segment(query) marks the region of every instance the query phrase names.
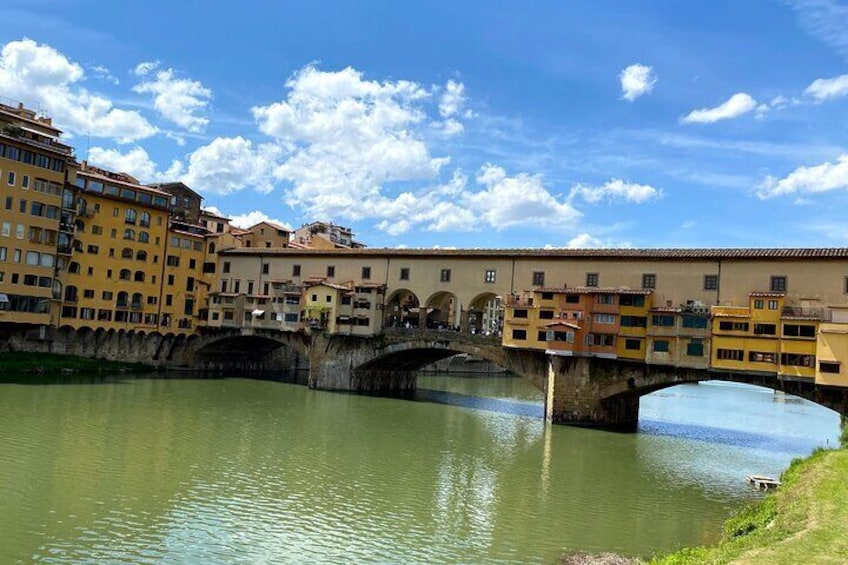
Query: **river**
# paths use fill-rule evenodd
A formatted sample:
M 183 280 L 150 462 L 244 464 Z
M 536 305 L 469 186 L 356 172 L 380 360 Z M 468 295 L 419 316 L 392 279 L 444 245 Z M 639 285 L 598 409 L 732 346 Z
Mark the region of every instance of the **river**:
M 749 472 L 779 474 L 793 458 L 838 441 L 839 419 L 835 413 L 802 400 L 750 387 L 718 383 L 677 386 L 642 399 L 639 434 L 621 434 L 543 424 L 541 394 L 520 377 L 421 376 L 416 401 L 314 391 L 297 384 L 236 378 L 43 378 L 5 376 L 0 379 L 0 563 L 173 563 L 177 564 L 352 563 L 554 563 L 564 550 L 613 551 L 642 556 L 679 546 L 715 542 L 728 514 L 759 495 L 742 482 Z

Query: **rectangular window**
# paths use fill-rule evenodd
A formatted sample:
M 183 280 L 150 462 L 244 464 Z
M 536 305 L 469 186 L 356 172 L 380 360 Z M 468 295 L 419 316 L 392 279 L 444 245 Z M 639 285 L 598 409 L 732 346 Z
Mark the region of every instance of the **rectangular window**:
M 223 273 L 230 273 L 231 264 L 229 261 L 225 261 L 223 264 Z
M 644 307 L 645 299 L 644 295 L 635 295 L 625 294 L 620 296 L 619 301 L 619 305 L 625 306 Z
M 753 333 L 756 335 L 776 335 L 776 324 L 769 324 L 755 323 L 753 329 Z
M 29 184 L 30 178 L 27 174 L 22 176 L 22 181 L 21 188 L 25 189 L 29 189 Z
M 755 299 L 754 302 L 754 308 L 756 309 L 760 309 L 760 310 L 764 308 L 764 301 L 761 299 Z
M 778 308 L 779 301 L 777 300 L 769 300 L 768 303 L 768 308 L 771 310 L 777 310 Z
M 265 275 L 269 274 L 270 263 L 263 263 L 262 266 L 262 274 L 266 274 Z
M 717 290 L 718 288 L 719 279 L 718 275 L 704 275 L 704 290 Z
M 449 269 L 441 269 L 440 278 L 440 282 L 450 282 L 451 278 L 451 270 Z
M 514 318 L 527 318 L 528 316 L 528 311 L 525 309 L 515 309 L 513 315 Z
M 535 286 L 543 286 L 545 282 L 545 273 L 537 271 L 538 272 L 533 272 L 532 279 L 532 284 Z
M 327 266 L 326 275 L 329 279 L 335 276 L 335 266 L 330 265 L 332 266 Z
M 647 325 L 647 318 L 642 316 L 631 316 L 625 315 L 621 316 L 620 325 L 623 327 L 634 327 L 645 328 Z
M 522 329 L 513 329 L 512 334 L 512 338 L 515 340 L 526 340 L 526 330 Z
M 5 237 L 9 237 L 11 233 L 11 223 L 7 221 L 3 221 L 5 222 L 2 222 L 2 226 L 0 229 L 0 235 L 4 236 Z
M 11 171 L 8 173 L 7 182 L 8 184 L 13 186 L 15 183 L 15 172 Z
M 300 277 L 301 275 L 301 265 L 297 264 L 296 264 L 292 266 L 292 276 L 295 277 Z
M 823 373 L 829 373 L 836 374 L 840 373 L 840 362 L 833 362 L 819 361 L 819 371 Z
M 744 350 L 728 349 L 717 349 L 716 355 L 718 360 L 743 361 L 744 359 Z
M 780 359 L 781 365 L 804 367 L 815 367 L 815 356 L 813 355 L 786 353 L 782 353 Z
M 749 362 L 774 363 L 776 362 L 776 354 L 772 352 L 765 352 L 749 351 L 748 358 Z
M 634 339 L 625 339 L 625 350 L 633 350 L 637 351 L 641 349 L 641 341 Z
M 770 290 L 773 292 L 786 292 L 787 288 L 787 276 L 771 276 L 770 281 Z
M 410 269 L 408 268 L 400 268 L 399 280 L 409 280 L 410 276 Z
M 569 304 L 575 304 L 579 303 L 579 295 L 573 294 L 567 294 L 565 298 L 565 302 Z
M 369 280 L 371 277 L 371 267 L 369 266 L 363 266 L 361 270 L 361 276 L 362 280 Z
M 719 329 L 722 331 L 734 331 L 747 332 L 749 329 L 749 323 L 744 322 L 719 321 Z
M 600 294 L 596 296 L 596 303 L 601 304 L 611 305 L 615 304 L 615 295 L 609 294 Z
M 495 283 L 496 281 L 496 271 L 493 269 L 489 269 L 485 271 L 484 283 Z
M 656 289 L 656 274 L 642 274 L 642 288 L 651 289 Z
M 692 339 L 687 345 L 686 356 L 692 356 L 703 357 L 704 353 L 704 347 L 702 339 Z
M 652 326 L 667 327 L 673 327 L 675 324 L 675 319 L 674 315 L 652 315 Z
M 599 284 L 599 273 L 587 273 L 586 278 L 586 287 L 597 287 Z
M 539 318 L 542 319 L 550 320 L 554 318 L 554 311 L 552 310 L 540 310 L 539 313 Z
M 615 324 L 615 315 L 611 314 L 593 314 L 593 321 L 598 324 Z
M 180 261 L 179 262 L 179 257 L 177 256 L 168 255 L 166 259 L 166 264 L 171 267 L 179 267 Z M 228 263 L 225 263 L 225 268 L 227 264 Z M 227 271 L 225 270 L 225 272 L 229 272 Z
M 653 351 L 657 353 L 669 353 L 669 340 L 653 340 Z
M 708 320 L 706 316 L 684 315 L 682 319 L 682 328 L 688 328 L 703 329 L 707 328 Z
M 783 336 L 792 337 L 804 337 L 811 338 L 815 337 L 815 325 L 791 324 L 783 324 Z

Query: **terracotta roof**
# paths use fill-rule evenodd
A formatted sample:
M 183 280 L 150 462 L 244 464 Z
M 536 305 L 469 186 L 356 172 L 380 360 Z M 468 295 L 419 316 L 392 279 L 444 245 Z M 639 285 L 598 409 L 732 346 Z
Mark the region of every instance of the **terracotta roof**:
M 801 260 L 820 259 L 848 259 L 848 248 L 652 248 L 640 249 L 632 248 L 610 249 L 550 249 L 528 248 L 500 249 L 411 249 L 407 248 L 313 249 L 298 249 L 290 248 L 245 248 L 232 251 L 231 254 L 252 254 L 273 255 L 355 257 L 406 257 L 425 256 L 453 258 L 505 257 L 509 258 L 514 256 L 548 258 L 662 260 L 672 260 L 689 259 L 694 260 L 797 259 Z
M 749 297 L 764 297 L 781 298 L 785 297 L 785 292 L 761 291 L 754 291 L 749 293 Z
M 548 323 L 543 327 L 550 327 L 563 326 L 578 330 L 582 328 L 579 325 L 568 322 L 556 321 L 554 322 Z
M 656 307 L 649 308 L 649 312 L 668 313 L 681 313 L 681 307 L 674 307 L 658 306 Z

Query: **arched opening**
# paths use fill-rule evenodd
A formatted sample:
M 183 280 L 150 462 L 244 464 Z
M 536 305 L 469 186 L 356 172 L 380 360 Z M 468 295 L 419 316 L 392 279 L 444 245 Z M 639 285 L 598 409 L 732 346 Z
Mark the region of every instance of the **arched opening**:
M 441 291 L 432 295 L 426 302 L 426 328 L 431 329 L 446 330 L 459 328 L 461 323 L 459 304 L 457 297 L 452 293 L 445 291 Z
M 209 250 L 208 252 L 210 255 L 215 253 L 216 247 L 214 242 L 210 242 L 209 246 Z
M 466 313 L 467 321 L 465 327 L 466 330 L 473 334 L 492 335 L 501 335 L 503 320 L 503 305 L 501 297 L 493 293 L 482 293 L 474 298 L 470 303 Z
M 394 327 L 399 328 L 404 327 L 411 328 L 415 328 L 419 327 L 420 306 L 418 297 L 412 292 L 406 289 L 400 289 L 395 291 L 387 298 L 385 314 L 384 326 L 390 328 Z
M 144 282 L 145 280 L 145 275 L 144 271 L 136 271 L 134 274 L 134 281 L 137 282 Z

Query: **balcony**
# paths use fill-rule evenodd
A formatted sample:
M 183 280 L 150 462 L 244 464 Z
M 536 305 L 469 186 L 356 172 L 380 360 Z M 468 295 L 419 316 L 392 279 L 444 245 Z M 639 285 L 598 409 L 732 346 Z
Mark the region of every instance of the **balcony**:
M 782 309 L 781 317 L 785 317 L 802 318 L 814 320 L 822 320 L 824 317 L 824 309 L 820 307 L 808 307 L 786 306 Z

